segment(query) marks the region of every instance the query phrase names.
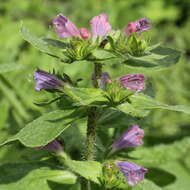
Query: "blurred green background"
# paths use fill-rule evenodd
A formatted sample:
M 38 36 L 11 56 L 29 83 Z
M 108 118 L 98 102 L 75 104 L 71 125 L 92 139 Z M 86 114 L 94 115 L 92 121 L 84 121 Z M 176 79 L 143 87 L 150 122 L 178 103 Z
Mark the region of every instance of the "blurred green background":
M 174 105 L 179 104 L 190 105 L 190 37 L 189 33 L 190 29 L 190 0 L 0 0 L 0 142 L 1 142 L 17 132 L 27 123 L 45 112 L 55 109 L 56 105 L 53 105 L 43 108 L 35 106 L 35 102 L 53 95 L 46 93 L 41 93 L 35 92 L 34 87 L 33 74 L 36 68 L 40 68 L 48 71 L 54 68 L 58 71 L 61 69 L 75 78 L 81 77 L 87 79 L 80 84 L 84 86 L 90 85 L 90 72 L 92 68 L 85 64 L 64 65 L 51 57 L 40 52 L 23 40 L 19 30 L 20 21 L 27 25 L 31 32 L 39 36 L 52 37 L 56 37 L 51 22 L 58 13 L 62 13 L 69 18 L 79 27 L 89 27 L 89 21 L 93 16 L 104 12 L 108 14 L 110 22 L 114 29 L 122 28 L 131 21 L 144 17 L 150 19 L 152 23 L 152 28 L 146 35 L 152 45 L 160 42 L 169 47 L 181 50 L 183 54 L 178 64 L 166 70 L 154 71 L 150 70 L 136 71 L 130 69 L 125 66 L 112 65 L 110 68 L 105 67 L 104 71 L 109 71 L 113 77 L 132 72 L 141 72 L 146 75 L 157 99 L 161 102 Z M 163 143 L 167 144 L 183 138 L 190 135 L 190 118 L 185 114 L 174 112 L 156 110 L 146 119 L 141 123 L 146 130 L 146 145 L 151 146 Z M 172 186 L 168 186 L 168 189 L 173 189 L 174 185 L 177 190 L 188 190 L 190 186 L 190 163 L 190 153 L 182 160 L 189 166 L 186 170 L 180 165 L 176 165 L 176 174 L 181 179 Z M 24 151 L 28 151 L 19 144 L 0 149 L 0 163 L 13 162 L 16 160 L 23 160 Z

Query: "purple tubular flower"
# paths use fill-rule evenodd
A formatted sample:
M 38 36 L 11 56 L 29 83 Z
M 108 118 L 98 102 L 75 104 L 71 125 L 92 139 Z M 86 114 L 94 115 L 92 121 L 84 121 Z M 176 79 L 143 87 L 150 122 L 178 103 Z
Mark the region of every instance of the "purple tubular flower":
M 143 19 L 140 19 L 137 21 L 129 23 L 125 28 L 125 33 L 128 35 L 130 35 L 135 32 L 139 33 L 139 34 L 148 30 L 151 28 L 149 20 L 145 18 L 141 18 Z
M 139 33 L 145 32 L 146 31 L 150 29 L 151 27 L 150 28 L 150 23 L 148 19 L 144 18 L 141 19 L 137 21 L 138 23 L 136 32 L 137 31 Z
M 109 73 L 107 72 L 103 72 L 101 78 L 100 77 L 100 82 L 99 86 L 101 89 L 105 89 L 106 85 L 106 83 L 110 83 L 111 82 Z
M 104 14 L 101 14 L 92 18 L 90 22 L 90 23 L 92 30 L 92 35 L 94 39 L 98 37 L 103 37 L 107 35 L 111 30 L 111 26 L 108 21 L 108 17 L 107 15 L 103 13 Z
M 36 85 L 35 90 L 37 91 L 41 91 L 43 89 L 56 89 L 62 85 L 63 85 L 63 81 L 59 80 L 55 75 L 49 74 L 49 73 L 42 70 L 37 70 L 34 74 L 34 80 L 36 81 Z
M 60 38 L 62 38 L 75 37 L 80 36 L 80 32 L 76 26 L 67 18 L 61 14 L 60 14 L 55 18 L 53 19 L 53 23 L 55 27 L 57 33 Z
M 143 144 L 143 140 L 142 139 L 144 136 L 144 130 L 139 128 L 139 126 L 135 124 L 136 125 L 132 125 L 132 127 L 131 127 L 120 136 L 112 145 L 112 151 L 114 152 L 121 149 L 129 147 L 135 147 Z
M 133 91 L 139 92 L 145 89 L 145 78 L 143 74 L 129 74 L 125 75 L 121 77 L 118 79 L 121 85 Z
M 42 147 L 41 148 L 51 151 L 57 153 L 63 152 L 63 149 L 61 145 L 57 140 L 54 140 L 52 141 L 46 145 Z
M 144 175 L 148 170 L 149 169 L 143 168 L 140 166 L 134 163 L 125 161 L 126 162 L 122 161 L 117 161 L 119 162 L 116 162 L 117 167 L 119 168 L 122 173 L 123 173 L 127 180 L 129 185 L 134 186 L 136 185 L 143 180 L 144 180 Z

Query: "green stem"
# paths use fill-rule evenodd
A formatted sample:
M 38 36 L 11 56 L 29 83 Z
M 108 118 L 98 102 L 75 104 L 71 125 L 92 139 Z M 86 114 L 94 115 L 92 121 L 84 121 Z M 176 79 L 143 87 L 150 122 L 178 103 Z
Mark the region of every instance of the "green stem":
M 96 130 L 97 112 L 97 108 L 95 107 L 91 107 L 88 112 L 87 129 L 86 145 L 85 154 L 85 160 L 88 161 L 95 159 L 94 158 L 94 147 L 96 135 Z M 102 72 L 102 65 L 99 63 L 94 63 L 94 79 L 93 83 L 95 88 L 98 88 L 98 79 L 100 79 Z M 83 178 L 81 180 L 81 189 L 84 190 L 91 190 L 90 181 L 87 180 Z

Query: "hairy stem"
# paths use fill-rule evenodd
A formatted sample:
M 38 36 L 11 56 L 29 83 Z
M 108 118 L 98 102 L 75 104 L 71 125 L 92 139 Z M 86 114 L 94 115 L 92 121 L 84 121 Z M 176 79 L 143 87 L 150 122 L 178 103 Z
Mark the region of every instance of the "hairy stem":
M 95 107 L 90 107 L 88 113 L 87 130 L 86 144 L 85 155 L 85 160 L 88 161 L 89 161 L 94 159 L 94 147 L 96 135 L 96 130 L 97 112 L 97 108 Z M 102 65 L 99 63 L 94 63 L 94 69 L 93 84 L 95 88 L 98 88 L 98 79 L 100 79 L 102 72 Z M 84 190 L 91 190 L 90 181 L 87 180 L 83 178 L 81 181 L 81 189 Z

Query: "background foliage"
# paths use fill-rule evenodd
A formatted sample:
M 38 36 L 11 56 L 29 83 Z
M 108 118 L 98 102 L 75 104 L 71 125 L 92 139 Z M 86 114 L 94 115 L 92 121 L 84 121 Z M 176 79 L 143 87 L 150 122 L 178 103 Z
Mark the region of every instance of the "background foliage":
M 152 30 L 146 35 L 150 36 L 150 43 L 154 44 L 161 41 L 166 46 L 179 49 L 184 53 L 178 64 L 168 69 L 153 71 L 149 69 L 139 71 L 147 76 L 152 89 L 149 93 L 161 102 L 173 105 L 178 104 L 190 105 L 189 80 L 190 82 L 190 40 L 189 36 L 190 22 L 190 0 L 141 0 L 137 1 L 133 0 L 95 0 L 62 0 L 18 0 L 1 0 L 0 3 L 0 111 L 0 143 L 6 139 L 19 131 L 23 126 L 43 113 L 56 110 L 56 105 L 40 108 L 33 103 L 50 96 L 48 93 L 38 93 L 34 91 L 33 71 L 38 67 L 45 70 L 57 70 L 62 69 L 76 80 L 80 73 L 80 77 L 87 79 L 80 82 L 81 86 L 90 86 L 90 73 L 92 69 L 89 65 L 82 63 L 71 65 L 63 65 L 59 63 L 54 59 L 46 55 L 41 53 L 23 40 L 19 30 L 20 22 L 22 19 L 31 31 L 39 36 L 43 36 L 50 37 L 55 36 L 51 23 L 52 18 L 60 12 L 67 16 L 79 26 L 83 26 L 88 27 L 88 22 L 91 17 L 102 12 L 108 13 L 113 28 L 122 28 L 129 22 L 144 17 L 149 18 L 153 25 Z M 142 149 L 138 149 L 131 153 L 131 156 L 146 158 L 138 161 L 151 169 L 146 178 L 153 180 L 154 184 L 147 186 L 146 180 L 143 188 L 152 186 L 152 189 L 156 189 L 156 185 L 165 190 L 188 190 L 190 185 L 190 120 L 189 116 L 182 113 L 156 110 L 154 110 L 148 118 L 137 121 L 146 130 L 145 145 Z M 43 167 L 48 171 L 48 167 L 43 165 L 37 166 L 28 164 L 27 166 L 17 165 L 14 162 L 20 162 L 40 160 L 41 157 L 47 154 L 45 151 L 37 151 L 31 148 L 25 148 L 20 143 L 0 148 L 0 190 L 12 190 L 15 184 L 20 182 L 20 180 L 25 181 L 24 185 L 28 187 L 27 181 L 34 175 L 43 176 Z M 84 146 L 85 130 L 85 122 L 81 119 L 78 125 L 77 131 L 70 127 L 62 137 L 66 143 L 65 149 L 72 154 L 73 159 L 77 159 L 83 154 L 77 150 Z M 114 77 L 133 72 L 132 68 L 123 66 L 118 67 L 115 63 L 105 69 Z M 101 123 L 100 134 L 112 134 L 111 121 L 106 123 Z M 59 187 L 52 182 L 48 182 L 45 189 L 59 190 Z M 125 129 L 125 123 L 120 120 L 116 124 L 122 126 L 116 132 L 115 136 Z M 18 172 L 22 170 L 22 166 L 25 171 L 16 177 L 10 174 L 11 168 Z M 44 179 L 45 181 L 50 179 L 47 174 Z M 9 174 L 7 179 L 3 176 Z M 49 170 L 50 176 L 54 175 Z M 78 138 L 74 137 L 78 134 Z M 77 185 L 74 189 L 78 189 Z

